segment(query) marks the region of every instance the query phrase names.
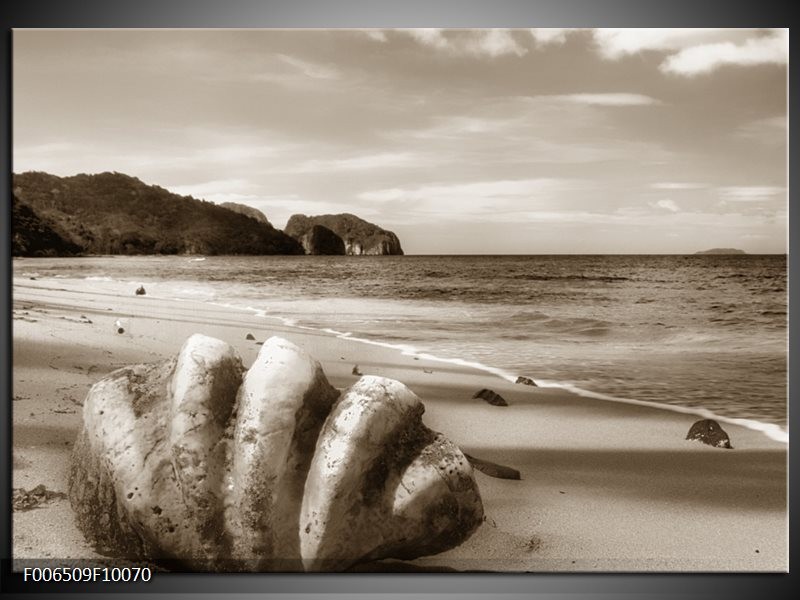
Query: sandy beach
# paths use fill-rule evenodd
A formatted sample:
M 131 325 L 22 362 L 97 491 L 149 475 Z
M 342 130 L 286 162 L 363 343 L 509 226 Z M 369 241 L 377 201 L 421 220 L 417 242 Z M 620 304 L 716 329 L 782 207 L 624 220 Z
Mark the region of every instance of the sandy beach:
M 414 568 L 504 571 L 784 571 L 788 570 L 787 478 L 787 445 L 756 431 L 723 422 L 735 449 L 723 450 L 684 440 L 690 425 L 701 417 L 648 407 L 584 398 L 559 390 L 516 385 L 480 370 L 403 355 L 397 350 L 289 327 L 248 312 L 200 303 L 173 301 L 116 292 L 104 283 L 15 278 L 13 305 L 13 487 L 30 489 L 40 485 L 57 492 L 66 492 L 70 453 L 81 424 L 81 403 L 92 384 L 113 370 L 128 364 L 157 361 L 175 354 L 190 334 L 203 333 L 232 343 L 248 367 L 266 338 L 275 335 L 291 340 L 320 361 L 332 385 L 343 389 L 355 383 L 354 364 L 361 373 L 395 378 L 410 387 L 425 403 L 424 424 L 446 435 L 469 454 L 520 470 L 521 481 L 501 480 L 476 472 L 487 520 L 466 543 L 447 552 L 413 561 Z M 13 552 L 15 558 L 97 558 L 75 526 L 68 500 L 56 498 L 38 508 L 13 514 Z M 508 400 L 508 407 L 493 406 L 471 397 L 480 388 L 490 388 Z M 398 567 L 386 564 L 363 567 L 372 570 Z M 126 318 L 124 334 L 113 324 Z

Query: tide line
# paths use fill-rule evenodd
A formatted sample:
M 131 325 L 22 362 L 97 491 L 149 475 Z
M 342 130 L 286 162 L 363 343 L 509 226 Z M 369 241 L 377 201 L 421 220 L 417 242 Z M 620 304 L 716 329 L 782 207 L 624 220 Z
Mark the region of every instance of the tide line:
M 605 401 L 637 405 L 684 414 L 693 415 L 736 425 L 762 433 L 772 440 L 785 444 L 789 443 L 789 433 L 777 424 L 767 423 L 751 419 L 722 416 L 702 407 L 689 407 L 641 400 L 622 398 L 583 389 L 570 383 L 538 379 L 531 377 L 540 388 L 560 388 L 580 396 Z M 496 376 L 512 383 L 517 380 L 518 375 L 507 370 L 478 362 L 458 358 L 442 357 L 421 351 L 412 345 L 391 343 L 353 336 L 352 332 L 344 332 L 329 328 L 319 328 L 299 324 L 294 319 L 269 314 L 263 310 L 248 306 L 244 307 L 229 304 L 215 303 L 216 305 L 230 308 L 245 309 L 254 312 L 257 317 L 275 319 L 290 327 L 303 330 L 327 333 L 338 338 L 354 341 L 359 343 L 397 350 L 403 355 L 438 362 L 476 369 Z

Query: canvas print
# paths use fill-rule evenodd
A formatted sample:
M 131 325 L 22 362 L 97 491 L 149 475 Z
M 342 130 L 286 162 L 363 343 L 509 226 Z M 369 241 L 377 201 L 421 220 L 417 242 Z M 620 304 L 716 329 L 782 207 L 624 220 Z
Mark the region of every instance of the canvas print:
M 13 555 L 20 569 L 34 561 L 192 571 L 784 572 L 788 569 L 787 490 L 787 87 L 788 29 L 467 29 L 39 30 L 13 31 Z

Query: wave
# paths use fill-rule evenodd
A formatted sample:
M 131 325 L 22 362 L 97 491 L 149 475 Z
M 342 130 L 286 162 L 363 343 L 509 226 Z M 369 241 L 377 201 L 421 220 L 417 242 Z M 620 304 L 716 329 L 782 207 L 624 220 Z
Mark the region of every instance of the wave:
M 209 299 L 206 303 L 222 307 L 248 311 L 260 318 L 274 319 L 287 327 L 299 330 L 318 332 L 363 344 L 397 350 L 401 355 L 415 357 L 430 361 L 470 368 L 495 376 L 512 383 L 520 376 L 531 376 L 524 373 L 515 373 L 510 370 L 455 356 L 441 356 L 433 354 L 408 343 L 399 343 L 356 336 L 353 332 L 327 327 L 301 324 L 297 319 L 271 313 L 264 309 L 232 303 L 214 302 Z M 702 407 L 689 407 L 613 396 L 584 389 L 566 381 L 541 380 L 533 376 L 534 380 L 538 386 L 545 388 L 560 388 L 577 395 L 602 401 L 618 402 L 643 406 L 706 418 L 711 418 L 720 422 L 729 423 L 760 432 L 776 442 L 788 443 L 788 432 L 778 425 L 750 419 L 722 416 Z M 611 323 L 591 318 L 557 319 L 537 310 L 522 310 L 511 315 L 511 319 L 521 322 L 535 323 L 537 327 L 587 335 L 605 334 Z M 697 332 L 670 335 L 666 341 L 671 344 L 706 343 L 723 341 L 714 336 Z
M 507 317 L 502 317 L 505 324 L 533 325 L 538 333 L 549 332 L 572 334 L 587 336 L 601 336 L 609 334 L 614 329 L 616 324 L 605 320 L 583 317 L 554 317 L 537 310 L 524 310 L 513 313 Z
M 560 388 L 581 396 L 599 400 L 639 405 L 684 414 L 689 414 L 736 425 L 762 433 L 774 441 L 788 444 L 789 438 L 788 432 L 778 425 L 749 419 L 721 416 L 707 409 L 616 397 L 583 389 L 570 383 L 542 380 L 530 377 L 540 388 Z M 489 373 L 513 383 L 521 376 L 508 370 L 460 358 L 442 357 L 421 351 L 415 347 L 407 344 L 395 344 L 352 336 L 351 332 L 336 332 L 336 337 L 376 346 L 399 350 L 403 355 L 417 357 L 421 359 L 471 368 Z M 298 326 L 302 329 L 319 331 L 319 329 L 305 326 Z M 334 333 L 329 328 L 327 332 Z
M 544 380 L 530 377 L 541 388 L 559 388 L 580 396 L 605 401 L 637 405 L 684 414 L 688 414 L 732 424 L 763 433 L 769 438 L 780 443 L 788 444 L 790 434 L 778 425 L 750 419 L 721 416 L 705 408 L 691 407 L 617 397 L 584 389 L 567 382 Z M 363 344 L 387 348 L 399 351 L 402 355 L 415 357 L 425 360 L 471 368 L 491 374 L 512 383 L 516 382 L 517 377 L 527 375 L 514 373 L 506 369 L 495 367 L 479 362 L 456 357 L 443 357 L 426 352 L 410 344 L 399 344 L 359 337 L 355 337 L 352 332 L 344 332 L 328 328 L 319 328 L 299 324 L 293 319 L 267 314 L 262 310 L 251 307 L 245 307 L 261 317 L 276 319 L 293 328 L 310 331 L 323 332 L 338 338 L 350 340 Z M 240 306 L 217 304 L 231 308 L 244 308 Z
M 621 398 L 587 390 L 566 382 L 560 382 L 540 380 L 536 380 L 538 387 L 559 388 L 581 396 L 599 400 L 623 403 L 649 407 L 684 414 L 689 414 L 732 424 L 763 433 L 772 440 L 783 443 L 788 444 L 790 434 L 778 425 L 749 419 L 721 416 L 705 408 L 691 407 L 631 399 Z
M 532 281 L 594 281 L 611 283 L 614 282 L 631 281 L 631 278 L 623 276 L 601 276 L 579 275 L 551 275 L 529 274 L 520 274 L 509 277 L 512 279 Z

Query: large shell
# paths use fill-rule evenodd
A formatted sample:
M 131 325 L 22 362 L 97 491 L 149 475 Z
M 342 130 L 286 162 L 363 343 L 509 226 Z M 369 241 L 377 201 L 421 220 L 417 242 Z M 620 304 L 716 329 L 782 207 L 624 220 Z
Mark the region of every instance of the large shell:
M 319 364 L 291 342 L 274 337 L 266 341 L 253 365 L 245 372 L 236 351 L 227 343 L 199 334 L 188 339 L 176 358 L 161 364 L 131 366 L 116 371 L 93 386 L 84 402 L 84 424 L 74 450 L 68 493 L 80 527 L 93 544 L 108 553 L 129 558 L 179 563 L 181 567 L 203 570 L 304 571 L 345 570 L 356 563 L 390 557 L 408 559 L 442 551 L 464 542 L 483 520 L 483 509 L 470 464 L 455 445 L 422 424 L 423 405 L 415 394 L 396 380 L 365 376 L 341 395 L 328 382 Z

